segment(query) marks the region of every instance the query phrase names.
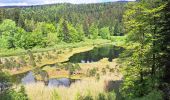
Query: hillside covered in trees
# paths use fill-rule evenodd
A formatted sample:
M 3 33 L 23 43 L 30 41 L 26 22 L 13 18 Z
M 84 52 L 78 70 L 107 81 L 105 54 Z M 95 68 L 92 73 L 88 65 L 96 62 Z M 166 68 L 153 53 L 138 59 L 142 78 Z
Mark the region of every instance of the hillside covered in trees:
M 82 41 L 86 38 L 96 39 L 100 36 L 101 38 L 108 39 L 112 36 L 123 35 L 124 33 L 122 22 L 122 18 L 124 10 L 124 6 L 127 2 L 116 2 L 118 3 L 86 4 L 75 5 L 73 4 L 58 4 L 52 5 L 36 6 L 28 7 L 6 8 L 1 8 L 0 11 L 0 19 L 2 28 L 1 29 L 1 37 L 0 41 L 3 42 L 3 45 L 0 45 L 1 48 L 17 48 L 17 47 L 21 48 L 28 49 L 32 48 L 36 46 L 42 47 L 51 46 L 62 41 L 65 42 L 78 42 Z M 6 19 L 11 19 L 9 20 L 4 20 Z M 32 38 L 36 38 L 37 39 L 32 39 Z M 5 41 L 5 40 L 9 40 L 10 41 Z

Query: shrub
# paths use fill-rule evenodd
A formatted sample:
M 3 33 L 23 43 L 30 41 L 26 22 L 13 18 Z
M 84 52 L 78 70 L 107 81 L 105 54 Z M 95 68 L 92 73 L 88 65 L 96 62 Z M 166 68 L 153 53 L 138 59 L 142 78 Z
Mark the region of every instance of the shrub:
M 107 98 L 105 94 L 103 93 L 99 93 L 97 100 L 107 100 Z
M 163 97 L 163 93 L 162 92 L 157 90 L 154 90 L 152 91 L 147 95 L 141 98 L 132 99 L 135 100 L 164 100 Z
M 91 76 L 95 76 L 97 72 L 97 70 L 98 69 L 94 68 L 90 70 L 89 71 L 88 76 L 91 77 Z
M 114 91 L 110 91 L 112 92 L 107 93 L 107 99 L 110 100 L 116 100 L 116 95 Z
M 28 100 L 28 96 L 25 94 L 25 90 L 24 86 L 21 86 L 20 90 L 18 91 L 16 91 L 13 89 L 8 90 L 1 94 L 0 96 L 2 100 Z

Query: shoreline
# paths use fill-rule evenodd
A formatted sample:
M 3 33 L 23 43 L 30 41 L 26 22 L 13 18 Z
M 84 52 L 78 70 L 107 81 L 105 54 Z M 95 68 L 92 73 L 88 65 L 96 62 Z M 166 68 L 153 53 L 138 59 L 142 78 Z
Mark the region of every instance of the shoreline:
M 100 43 L 95 44 L 93 43 L 89 45 L 83 46 L 85 45 L 74 48 L 73 47 L 71 53 L 69 49 L 68 51 L 68 47 L 62 49 L 63 53 L 62 53 L 58 55 L 56 55 L 57 57 L 57 59 L 54 59 L 50 60 L 45 58 L 40 62 L 44 62 L 40 64 L 36 64 L 38 65 L 35 67 L 28 66 L 24 67 L 23 67 L 17 71 L 7 70 L 5 69 L 3 70 L 9 72 L 12 76 L 15 75 L 21 74 L 31 71 L 29 70 L 33 70 L 35 68 L 41 68 L 41 67 L 49 64 L 49 65 L 51 64 L 64 62 L 69 60 L 69 56 L 70 57 L 75 54 L 78 53 L 85 52 L 91 50 L 95 47 L 99 47 L 99 46 L 112 44 L 112 43 L 111 41 L 107 42 L 109 41 L 102 43 L 98 44 Z M 34 55 L 39 54 L 39 52 L 35 53 L 32 54 Z M 45 51 L 48 52 L 49 52 L 49 53 L 53 51 L 51 50 L 49 51 Z M 42 53 L 41 51 L 40 53 Z M 14 57 L 13 55 L 12 57 Z M 16 55 L 15 57 L 17 57 Z

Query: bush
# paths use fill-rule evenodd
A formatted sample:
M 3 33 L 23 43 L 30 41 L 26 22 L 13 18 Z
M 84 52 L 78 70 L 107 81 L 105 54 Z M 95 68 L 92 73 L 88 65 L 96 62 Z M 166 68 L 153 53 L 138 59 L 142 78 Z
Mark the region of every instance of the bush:
M 15 89 L 11 89 L 6 91 L 0 95 L 1 98 L 0 99 L 5 100 L 28 100 L 28 98 L 26 94 L 25 95 L 25 90 L 24 86 L 21 86 L 20 90 L 18 91 L 13 90 Z
M 133 100 L 164 100 L 163 97 L 163 93 L 162 92 L 157 90 L 154 90 L 152 91 L 147 95 L 141 98 L 137 98 Z
M 107 100 L 107 98 L 105 94 L 103 93 L 99 93 L 98 98 L 97 100 Z
M 94 68 L 90 70 L 87 70 L 87 76 L 92 77 L 96 75 L 97 71 L 97 70 L 98 69 Z

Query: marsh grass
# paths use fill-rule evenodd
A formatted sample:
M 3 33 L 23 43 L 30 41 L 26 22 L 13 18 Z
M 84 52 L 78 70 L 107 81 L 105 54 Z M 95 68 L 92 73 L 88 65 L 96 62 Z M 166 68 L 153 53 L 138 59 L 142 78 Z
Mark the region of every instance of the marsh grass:
M 105 85 L 105 81 L 114 80 L 113 75 L 112 76 L 108 75 L 104 76 L 101 76 L 100 80 L 97 81 L 95 78 L 89 78 L 83 79 L 74 83 L 69 87 L 64 87 L 62 86 L 53 88 L 45 86 L 44 85 L 43 83 L 30 84 L 26 85 L 25 84 L 27 94 L 31 100 L 81 100 L 78 98 L 83 97 L 90 96 L 94 99 L 92 100 L 97 100 L 99 94 L 101 93 L 105 93 L 105 88 L 104 88 L 106 84 Z

